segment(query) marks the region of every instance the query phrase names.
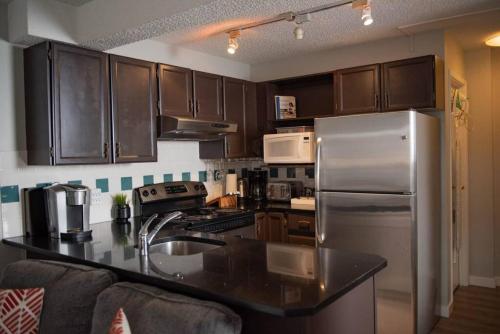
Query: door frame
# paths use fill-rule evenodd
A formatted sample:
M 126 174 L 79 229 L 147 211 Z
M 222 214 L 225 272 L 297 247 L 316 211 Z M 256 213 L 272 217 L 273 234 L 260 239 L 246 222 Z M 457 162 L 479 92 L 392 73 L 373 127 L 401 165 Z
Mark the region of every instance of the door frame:
M 467 150 L 463 156 L 466 160 L 461 162 L 464 169 L 462 173 L 466 176 L 461 179 L 462 183 L 459 184 L 463 187 L 460 197 L 460 206 L 461 216 L 458 239 L 459 245 L 459 257 L 458 261 L 459 269 L 459 286 L 469 286 L 469 174 L 469 167 L 468 169 L 469 161 L 468 157 L 469 147 L 469 142 L 466 128 L 465 149 Z M 449 80 L 450 84 L 448 88 L 450 91 L 455 89 L 467 93 L 467 86 L 465 81 L 454 76 L 451 71 L 449 74 Z M 456 130 L 455 119 L 452 117 L 452 150 L 456 149 L 455 141 L 456 137 Z M 451 274 L 451 287 L 455 287 L 453 273 Z M 450 259 L 453 268 L 453 254 L 451 254 Z M 452 168 L 455 168 L 455 161 L 452 161 Z M 455 160 L 460 157 L 455 156 Z M 452 106 L 452 112 L 454 109 Z

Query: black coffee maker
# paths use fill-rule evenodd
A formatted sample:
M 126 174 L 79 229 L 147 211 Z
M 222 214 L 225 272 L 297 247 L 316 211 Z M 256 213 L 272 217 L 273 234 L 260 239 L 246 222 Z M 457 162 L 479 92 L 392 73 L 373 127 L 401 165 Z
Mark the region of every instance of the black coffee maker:
M 268 174 L 267 170 L 258 170 L 248 171 L 249 187 L 249 197 L 255 200 L 260 201 L 266 199 L 266 190 Z

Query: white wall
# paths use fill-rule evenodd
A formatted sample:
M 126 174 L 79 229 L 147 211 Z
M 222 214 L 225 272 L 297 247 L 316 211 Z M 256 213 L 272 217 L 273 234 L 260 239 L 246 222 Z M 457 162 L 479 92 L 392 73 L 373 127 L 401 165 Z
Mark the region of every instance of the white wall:
M 465 52 L 466 75 L 472 128 L 469 134 L 469 178 L 470 192 L 469 201 L 470 260 L 470 276 L 492 280 L 494 276 L 494 182 L 495 177 L 493 152 L 494 146 L 494 135 L 493 131 L 494 117 L 492 106 L 492 72 L 491 51 L 487 48 L 477 50 Z
M 492 112 L 494 116 L 493 130 L 494 136 L 493 144 L 494 168 L 494 204 L 495 208 L 494 213 L 494 229 L 493 233 L 494 237 L 494 250 L 495 260 L 494 258 L 495 273 L 497 284 L 500 285 L 500 50 L 498 49 L 491 49 L 492 71 Z
M 444 33 L 440 31 L 418 34 L 412 37 L 404 37 L 387 39 L 331 50 L 306 54 L 276 61 L 251 65 L 251 79 L 254 81 L 264 81 L 268 80 L 308 74 L 325 72 L 338 69 L 383 62 L 426 55 L 434 54 L 439 56 L 444 59 Z

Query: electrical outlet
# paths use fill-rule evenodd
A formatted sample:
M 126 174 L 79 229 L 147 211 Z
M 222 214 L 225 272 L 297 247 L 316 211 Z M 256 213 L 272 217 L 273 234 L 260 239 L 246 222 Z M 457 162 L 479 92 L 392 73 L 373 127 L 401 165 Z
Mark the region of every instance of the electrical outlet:
M 97 188 L 93 189 L 91 189 L 91 205 L 101 205 L 103 201 L 103 195 L 101 191 L 101 189 Z

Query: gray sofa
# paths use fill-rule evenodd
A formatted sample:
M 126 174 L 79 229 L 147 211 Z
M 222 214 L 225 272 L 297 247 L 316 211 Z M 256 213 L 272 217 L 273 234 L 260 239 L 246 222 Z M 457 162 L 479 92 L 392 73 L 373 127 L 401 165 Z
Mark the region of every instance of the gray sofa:
M 44 287 L 45 293 L 40 325 L 40 334 L 52 333 L 99 334 L 108 332 L 112 320 L 119 307 L 123 308 L 130 324 L 132 333 L 239 333 L 241 329 L 241 318 L 225 306 L 212 302 L 204 301 L 173 293 L 147 285 L 124 282 L 117 282 L 116 276 L 108 270 L 52 261 L 36 260 L 22 260 L 6 266 L 0 276 L 0 289 L 15 288 Z

